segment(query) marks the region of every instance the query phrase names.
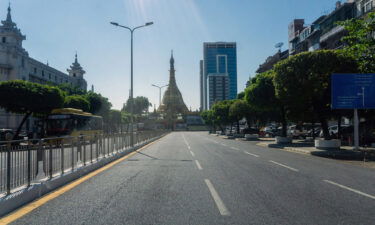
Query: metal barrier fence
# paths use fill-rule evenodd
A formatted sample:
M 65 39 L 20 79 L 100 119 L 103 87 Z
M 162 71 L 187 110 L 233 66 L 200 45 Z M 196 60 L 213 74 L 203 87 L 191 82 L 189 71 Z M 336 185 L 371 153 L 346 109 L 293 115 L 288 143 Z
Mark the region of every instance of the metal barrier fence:
M 50 138 L 34 140 L 25 140 L 5 142 L 0 142 L 0 194 L 9 194 L 15 189 L 29 187 L 33 181 L 36 181 L 42 178 L 52 179 L 54 177 L 60 176 L 67 172 L 73 171 L 80 167 L 95 163 L 102 159 L 110 156 L 130 148 L 131 144 L 130 133 L 120 133 L 116 134 L 107 134 L 88 136 L 70 137 Z M 134 133 L 134 146 L 139 145 L 151 139 L 163 135 L 166 131 L 145 131 Z

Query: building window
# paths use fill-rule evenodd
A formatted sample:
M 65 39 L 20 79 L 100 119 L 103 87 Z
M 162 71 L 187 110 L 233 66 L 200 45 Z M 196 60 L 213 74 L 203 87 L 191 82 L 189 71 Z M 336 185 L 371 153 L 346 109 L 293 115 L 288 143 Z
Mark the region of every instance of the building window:
M 362 13 L 364 14 L 370 12 L 373 8 L 373 0 L 364 0 L 362 3 Z
M 37 68 L 34 68 L 34 74 L 38 73 L 37 72 Z
M 6 43 L 6 37 L 2 37 L 2 43 Z
M 51 74 L 49 72 L 49 76 L 48 76 L 51 81 Z
M 227 56 L 225 55 L 217 55 L 217 73 L 227 73 Z
M 73 77 L 76 77 L 76 73 L 75 74 L 74 72 Z
M 44 77 L 44 71 L 42 69 L 42 77 Z

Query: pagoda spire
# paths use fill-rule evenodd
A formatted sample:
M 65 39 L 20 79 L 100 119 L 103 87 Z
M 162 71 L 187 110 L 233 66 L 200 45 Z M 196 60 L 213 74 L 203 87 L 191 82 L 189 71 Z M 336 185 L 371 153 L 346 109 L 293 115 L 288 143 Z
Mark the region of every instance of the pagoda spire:
M 7 16 L 5 21 L 2 21 L 2 24 L 7 27 L 11 27 L 12 28 L 16 26 L 16 24 L 12 21 L 11 12 L 11 5 L 9 1 L 9 5 L 7 11 Z
M 8 11 L 6 21 L 8 22 L 12 22 L 11 13 L 11 5 L 9 1 Z
M 173 54 L 173 49 L 171 53 L 170 64 L 170 71 L 169 84 L 167 89 L 165 93 L 164 94 L 162 104 L 159 108 L 158 111 L 162 112 L 167 113 L 174 116 L 178 114 L 183 114 L 188 111 L 188 109 L 185 104 L 182 97 L 181 93 L 178 88 L 177 85 L 175 75 L 175 69 L 174 64 L 175 62 Z
M 171 54 L 170 65 L 170 69 L 171 71 L 175 71 L 174 66 L 174 61 L 175 63 L 173 55 L 173 50 L 171 50 Z

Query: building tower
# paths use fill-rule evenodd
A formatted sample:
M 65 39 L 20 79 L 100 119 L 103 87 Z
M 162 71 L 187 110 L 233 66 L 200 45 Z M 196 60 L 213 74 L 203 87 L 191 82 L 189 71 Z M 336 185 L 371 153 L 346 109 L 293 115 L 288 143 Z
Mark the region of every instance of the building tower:
M 76 82 L 78 83 L 74 84 L 78 87 L 82 87 L 83 90 L 87 90 L 87 83 L 84 78 L 84 74 L 86 73 L 83 69 L 79 62 L 78 61 L 78 57 L 76 52 L 75 57 L 75 59 L 74 63 L 70 66 L 70 69 L 67 69 L 67 71 L 69 74 L 69 76 L 76 78 Z
M 0 78 L 0 81 L 17 79 L 21 79 L 26 80 L 28 75 L 26 69 L 26 61 L 28 57 L 28 54 L 22 46 L 22 41 L 26 40 L 26 36 L 21 33 L 20 29 L 18 29 L 16 24 L 12 21 L 10 4 L 7 10 L 7 16 L 5 20 L 1 21 L 2 25 L 0 27 L 0 67 L 1 75 L 5 75 Z M 17 55 L 19 57 L 14 57 Z
M 181 93 L 178 88 L 176 82 L 175 73 L 173 51 L 172 52 L 172 53 L 170 61 L 170 68 L 169 85 L 163 97 L 162 104 L 159 108 L 158 110 L 167 114 L 171 114 L 175 115 L 180 114 L 184 114 L 189 111 L 188 110 L 183 100 Z
M 215 102 L 230 99 L 235 99 L 237 95 L 237 45 L 235 42 L 209 42 L 203 44 L 204 52 L 203 65 L 201 66 L 203 69 L 203 84 L 201 87 L 201 91 L 203 100 L 202 105 L 204 110 L 210 109 Z

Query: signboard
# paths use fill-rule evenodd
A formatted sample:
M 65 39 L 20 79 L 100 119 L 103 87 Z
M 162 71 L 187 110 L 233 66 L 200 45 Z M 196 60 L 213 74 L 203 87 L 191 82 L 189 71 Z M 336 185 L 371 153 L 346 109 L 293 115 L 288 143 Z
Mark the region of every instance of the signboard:
M 333 74 L 331 78 L 332 80 L 331 86 L 332 94 L 331 93 L 332 101 L 332 109 L 375 109 L 375 74 Z

